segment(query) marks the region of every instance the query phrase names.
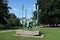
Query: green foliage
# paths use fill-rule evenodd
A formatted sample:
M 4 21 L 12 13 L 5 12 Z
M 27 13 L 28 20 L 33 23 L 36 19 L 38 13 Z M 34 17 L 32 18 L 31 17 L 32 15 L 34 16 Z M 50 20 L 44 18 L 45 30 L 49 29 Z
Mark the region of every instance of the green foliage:
M 12 13 L 10 14 L 8 9 L 12 9 L 9 7 L 8 6 L 8 0 L 0 0 L 0 23 L 3 27 L 4 24 L 4 27 L 9 26 L 18 26 L 19 24 L 19 18 L 16 17 L 15 14 Z
M 6 26 L 7 23 L 4 18 L 7 18 L 9 12 L 8 9 L 8 1 L 7 0 L 3 1 L 5 0 L 0 0 L 0 24 L 5 24 Z
M 7 22 L 8 24 L 6 25 L 11 26 L 19 26 L 19 18 L 16 17 L 15 14 L 11 13 L 8 15 Z
M 39 22 L 40 20 L 42 24 L 60 24 L 60 0 L 37 0 L 36 6 L 37 4 L 38 6 L 38 11 L 41 10 L 40 14 L 39 12 L 40 16 L 38 17 L 42 17 L 38 19 L 40 19 Z
M 39 22 L 37 23 L 40 24 L 41 20 L 40 22 L 41 16 L 41 15 L 40 11 L 36 12 L 38 11 L 34 11 L 33 14 L 33 19 L 36 20 L 37 20 L 37 17 Z M 38 17 L 37 15 L 38 13 Z
M 33 14 L 33 19 L 37 19 L 37 11 L 34 11 Z

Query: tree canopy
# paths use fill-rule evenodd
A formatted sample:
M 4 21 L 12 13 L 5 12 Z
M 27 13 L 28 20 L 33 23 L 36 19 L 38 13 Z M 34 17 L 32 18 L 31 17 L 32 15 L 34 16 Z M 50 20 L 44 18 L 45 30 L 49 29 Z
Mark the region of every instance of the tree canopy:
M 7 24 L 4 18 L 7 18 L 9 10 L 7 9 L 9 8 L 8 5 L 8 1 L 6 0 L 0 0 L 0 24 Z
M 40 13 L 37 14 L 41 14 L 40 15 L 39 17 L 42 17 L 38 19 L 41 19 L 38 21 L 41 21 L 41 24 L 47 24 L 51 25 L 54 24 L 52 25 L 56 24 L 60 24 L 60 0 L 37 0 L 36 6 L 37 5 L 38 5 L 38 12 L 40 11 L 39 10 L 41 10 Z
M 4 24 L 4 28 L 6 26 L 18 26 L 19 24 L 19 17 L 18 19 L 14 13 L 9 13 L 9 9 L 8 11 L 9 8 L 12 9 L 9 7 L 8 6 L 8 0 L 0 0 L 0 25 L 1 23 L 3 27 Z

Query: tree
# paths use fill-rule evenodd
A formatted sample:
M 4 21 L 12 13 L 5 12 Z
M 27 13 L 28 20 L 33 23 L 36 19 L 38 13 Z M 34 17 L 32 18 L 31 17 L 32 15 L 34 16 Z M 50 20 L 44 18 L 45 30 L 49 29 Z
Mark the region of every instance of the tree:
M 7 24 L 7 21 L 6 23 L 5 18 L 7 18 L 9 10 L 7 9 L 9 8 L 8 5 L 8 1 L 6 0 L 0 0 L 0 24 Z
M 33 20 L 37 20 L 37 17 L 39 22 L 38 23 L 39 26 L 41 22 L 41 20 L 40 22 L 41 16 L 40 11 L 36 12 L 38 11 L 34 11 L 33 14 Z M 38 13 L 38 17 L 37 15 Z
M 39 8 L 37 9 L 42 11 L 39 13 L 42 15 L 38 16 L 42 18 L 39 18 L 41 22 L 41 24 L 46 24 L 53 25 L 53 27 L 55 23 L 58 27 L 58 24 L 60 24 L 60 0 L 37 0 L 36 6 L 37 4 Z
M 7 21 L 7 25 L 11 27 L 12 26 L 19 26 L 19 17 L 18 19 L 14 13 L 10 13 L 8 16 Z
M 33 14 L 33 19 L 35 19 L 36 21 L 37 17 L 37 11 L 34 11 Z

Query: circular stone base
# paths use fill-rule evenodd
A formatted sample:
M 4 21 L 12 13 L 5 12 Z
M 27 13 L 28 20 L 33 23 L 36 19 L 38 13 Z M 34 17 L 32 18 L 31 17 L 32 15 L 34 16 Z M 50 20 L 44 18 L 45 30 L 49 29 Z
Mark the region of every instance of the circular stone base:
M 32 37 L 39 38 L 43 38 L 44 35 L 39 31 L 34 31 L 22 30 L 17 30 L 15 35 L 17 36 L 28 37 Z
M 38 38 L 43 38 L 44 36 L 44 34 L 43 34 L 40 36 L 35 36 L 23 35 L 19 35 L 15 34 L 15 36 L 27 37 L 31 37 Z

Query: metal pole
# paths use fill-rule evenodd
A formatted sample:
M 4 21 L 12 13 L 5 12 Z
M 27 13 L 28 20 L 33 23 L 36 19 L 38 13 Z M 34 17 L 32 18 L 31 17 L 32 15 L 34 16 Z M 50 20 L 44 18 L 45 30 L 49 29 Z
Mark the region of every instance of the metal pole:
M 27 26 L 27 8 L 25 11 L 26 15 L 25 13 L 26 19 L 26 28 Z
M 38 23 L 38 4 L 37 6 L 37 25 Z
M 27 13 L 27 9 L 25 10 L 26 14 L 26 28 L 27 26 L 27 16 L 28 18 Z
M 22 27 L 23 25 L 23 17 L 24 5 L 22 3 Z
M 27 8 L 25 11 L 25 16 L 27 19 Z

